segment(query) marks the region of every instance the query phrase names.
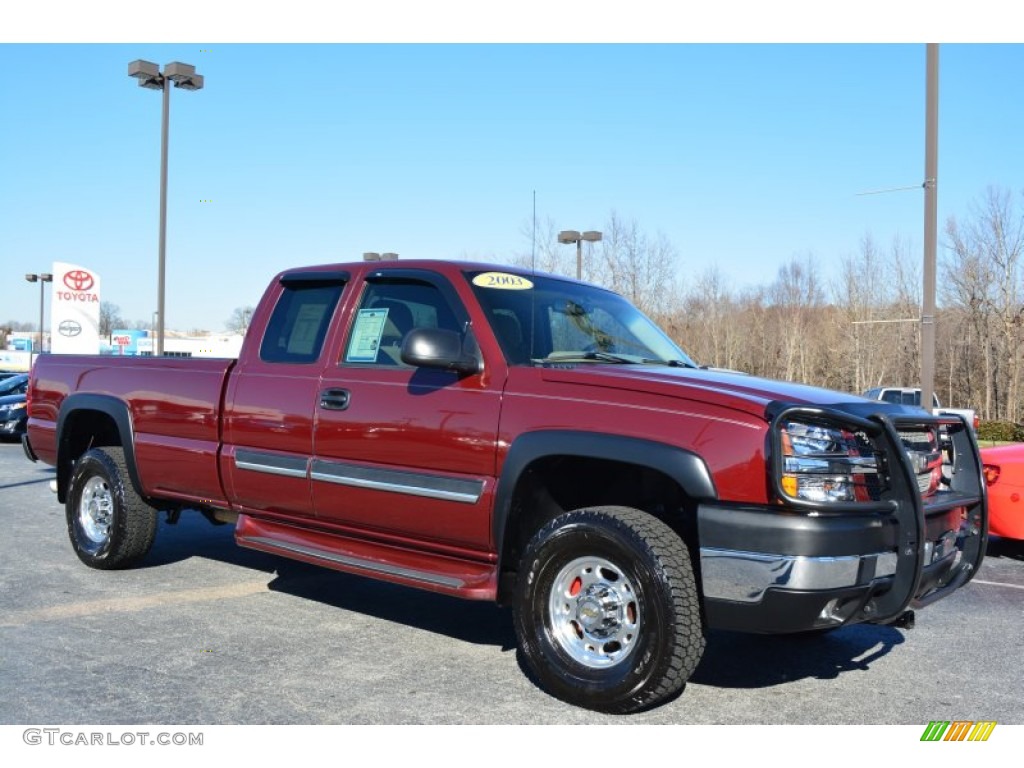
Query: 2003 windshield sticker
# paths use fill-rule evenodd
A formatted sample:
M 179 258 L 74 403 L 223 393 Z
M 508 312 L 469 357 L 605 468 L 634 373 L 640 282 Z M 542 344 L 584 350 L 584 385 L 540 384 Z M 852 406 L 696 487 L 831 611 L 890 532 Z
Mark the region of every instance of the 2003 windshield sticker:
M 487 288 L 509 290 L 524 290 L 531 289 L 535 286 L 530 280 L 521 276 L 507 273 L 495 272 L 485 272 L 474 277 L 472 281 L 474 285 Z

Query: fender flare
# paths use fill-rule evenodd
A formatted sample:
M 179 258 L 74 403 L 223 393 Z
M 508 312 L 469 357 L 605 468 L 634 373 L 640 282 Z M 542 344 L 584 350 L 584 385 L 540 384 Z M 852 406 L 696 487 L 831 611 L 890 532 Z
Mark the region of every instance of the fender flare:
M 513 493 L 523 472 L 536 460 L 553 456 L 567 456 L 608 460 L 636 465 L 657 470 L 676 482 L 690 498 L 700 501 L 716 500 L 718 496 L 711 474 L 702 458 L 696 453 L 673 445 L 645 439 L 601 433 L 567 430 L 545 430 L 523 434 L 514 440 L 503 464 L 497 485 L 492 520 L 492 536 L 500 566 L 511 509 Z
M 135 490 L 141 497 L 146 498 L 137 468 L 134 443 L 134 433 L 131 414 L 126 403 L 114 396 L 90 393 L 73 393 L 65 398 L 61 404 L 56 425 L 57 447 L 57 475 L 58 499 L 61 503 L 65 503 L 72 470 L 72 462 L 69 457 L 70 447 L 70 436 L 65 433 L 67 419 L 79 411 L 96 411 L 104 414 L 112 419 L 118 430 L 131 482 Z

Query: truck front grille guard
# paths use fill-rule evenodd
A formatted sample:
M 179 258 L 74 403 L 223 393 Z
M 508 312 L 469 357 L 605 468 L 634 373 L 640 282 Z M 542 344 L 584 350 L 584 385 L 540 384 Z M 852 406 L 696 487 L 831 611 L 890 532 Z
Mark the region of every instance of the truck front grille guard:
M 899 456 L 900 461 L 892 466 L 891 480 L 903 486 L 895 513 L 898 525 L 897 568 L 892 588 L 875 601 L 879 617 L 899 616 L 907 607 L 920 608 L 938 600 L 967 583 L 982 565 L 987 541 L 988 521 L 986 492 L 976 441 L 970 426 L 961 416 L 945 416 L 921 420 L 904 417 L 891 418 L 882 413 L 869 417 L 882 425 L 890 454 Z M 914 468 L 899 434 L 901 430 L 937 426 L 950 443 L 952 461 L 949 467 L 949 490 L 922 498 Z M 952 567 L 938 582 L 923 589 L 921 585 L 926 551 L 932 544 L 925 535 L 928 515 L 954 508 L 962 509 L 962 519 L 956 535 L 957 559 Z
M 890 416 L 883 413 L 874 413 L 864 417 L 836 408 L 791 406 L 775 403 L 770 414 L 771 423 L 772 484 L 778 498 L 785 498 L 780 483 L 782 472 L 782 451 L 779 443 L 780 425 L 790 418 L 804 419 L 862 430 L 871 436 L 883 457 L 888 488 L 882 500 L 875 502 L 837 503 L 811 502 L 787 498 L 786 503 L 811 513 L 830 514 L 874 512 L 885 515 L 896 523 L 896 569 L 889 584 L 863 606 L 859 619 L 882 623 L 899 619 L 908 608 L 921 608 L 947 595 L 968 582 L 978 570 L 984 557 L 988 529 L 985 487 L 975 439 L 965 420 L 959 416 L 923 417 Z M 937 427 L 950 442 L 945 451 L 952 454 L 952 462 L 947 467 L 949 489 L 923 497 L 913 460 L 899 433 Z M 926 535 L 928 516 L 955 508 L 963 509 L 961 525 L 957 533 L 955 563 L 936 581 L 922 579 L 929 564 L 925 559 L 932 546 Z

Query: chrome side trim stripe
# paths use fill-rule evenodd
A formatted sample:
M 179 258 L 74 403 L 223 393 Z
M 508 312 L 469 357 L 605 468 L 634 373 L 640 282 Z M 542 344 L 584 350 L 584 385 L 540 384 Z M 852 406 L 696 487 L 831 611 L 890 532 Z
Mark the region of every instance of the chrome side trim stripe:
M 296 457 L 288 457 L 256 451 L 240 449 L 235 452 L 234 461 L 237 468 L 252 471 L 285 476 L 303 478 L 307 477 L 308 459 Z
M 350 486 L 472 504 L 477 503 L 483 491 L 483 481 L 455 479 L 411 472 L 362 467 L 343 463 L 313 460 L 310 476 L 315 480 Z
M 464 587 L 464 581 L 454 578 L 421 571 L 414 569 L 391 565 L 356 557 L 337 554 L 314 547 L 288 542 L 283 542 L 265 537 L 246 537 L 242 541 L 258 544 L 267 547 L 284 551 L 301 554 L 342 565 L 380 573 L 412 579 L 417 581 L 455 588 Z

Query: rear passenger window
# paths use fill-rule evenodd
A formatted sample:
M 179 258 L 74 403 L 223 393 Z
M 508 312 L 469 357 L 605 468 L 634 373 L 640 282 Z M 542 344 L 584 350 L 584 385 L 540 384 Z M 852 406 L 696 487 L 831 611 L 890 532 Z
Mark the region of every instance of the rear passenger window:
M 314 363 L 320 356 L 329 325 L 343 288 L 340 284 L 323 285 L 311 284 L 286 285 L 274 309 L 260 348 L 260 360 L 273 363 Z

